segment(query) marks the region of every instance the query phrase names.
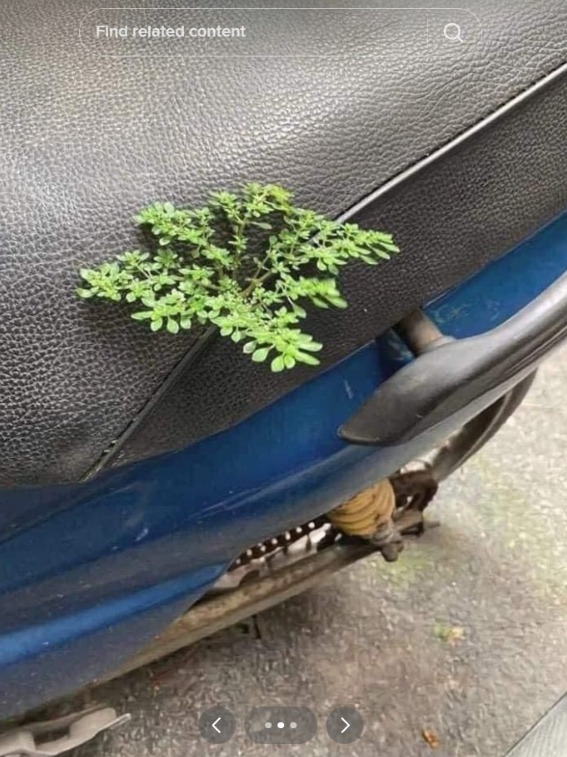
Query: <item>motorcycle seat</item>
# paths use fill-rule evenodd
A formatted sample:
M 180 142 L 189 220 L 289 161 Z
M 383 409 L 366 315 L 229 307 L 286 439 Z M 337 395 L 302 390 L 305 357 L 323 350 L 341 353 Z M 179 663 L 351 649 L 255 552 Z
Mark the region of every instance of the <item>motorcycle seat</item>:
M 243 420 L 385 331 L 406 313 L 479 270 L 552 219 L 567 206 L 567 81 L 564 76 L 567 9 L 563 0 L 474 1 L 470 43 L 450 42 L 437 16 L 425 28 L 426 41 L 416 38 L 416 14 L 430 12 L 424 2 L 405 14 L 377 3 L 382 34 L 365 34 L 353 1 L 339 26 L 331 13 L 302 15 L 299 9 L 263 11 L 256 23 L 270 38 L 269 50 L 235 56 L 156 55 L 108 45 L 101 53 L 89 40 L 85 9 L 68 0 L 10 2 L 1 0 L 3 26 L 0 56 L 0 149 L 3 165 L 0 186 L 0 484 L 6 486 L 77 481 L 101 467 L 115 466 L 182 447 Z M 202 202 L 211 189 L 233 188 L 249 180 L 281 184 L 293 190 L 300 204 L 394 233 L 403 253 L 390 263 L 370 269 L 352 264 L 340 278 L 350 306 L 345 312 L 320 311 L 311 316 L 308 331 L 325 344 L 321 366 L 274 374 L 250 361 L 230 340 L 216 340 L 196 361 L 181 363 L 196 340 L 195 334 L 155 335 L 113 305 L 87 306 L 74 296 L 78 268 L 96 264 L 140 243 L 131 216 L 154 200 L 168 200 L 184 206 Z M 309 55 L 314 40 L 332 40 L 332 54 Z

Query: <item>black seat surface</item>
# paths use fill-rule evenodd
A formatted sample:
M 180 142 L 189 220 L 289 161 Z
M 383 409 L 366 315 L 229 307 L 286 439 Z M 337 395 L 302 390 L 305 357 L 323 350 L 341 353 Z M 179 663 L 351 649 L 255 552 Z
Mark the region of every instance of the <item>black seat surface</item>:
M 2 44 L 0 51 L 0 484 L 7 485 L 79 480 L 98 467 L 116 465 L 182 446 L 238 422 L 315 374 L 312 367 L 276 375 L 252 363 L 230 341 L 218 340 L 191 365 L 172 374 L 196 336 L 153 335 L 114 306 L 88 307 L 74 296 L 78 267 L 94 264 L 138 244 L 132 214 L 152 201 L 169 199 L 180 204 L 200 203 L 210 189 L 229 188 L 250 180 L 282 183 L 295 191 L 299 202 L 335 216 L 348 214 L 362 224 L 394 232 L 404 252 L 393 263 L 371 269 L 352 266 L 340 279 L 351 304 L 347 312 L 316 312 L 308 327 L 326 346 L 321 371 L 389 327 L 405 313 L 501 255 L 567 206 L 567 83 L 561 68 L 566 59 L 567 7 L 563 0 L 511 0 L 472 2 L 460 17 L 465 43 L 443 40 L 443 24 L 453 19 L 416 2 L 424 11 L 379 10 L 379 16 L 362 17 L 360 11 L 314 14 L 292 9 L 245 18 L 253 34 L 238 56 L 164 54 L 92 39 L 93 5 L 65 0 L 1 0 Z M 180 24 L 178 12 L 162 10 L 162 23 Z

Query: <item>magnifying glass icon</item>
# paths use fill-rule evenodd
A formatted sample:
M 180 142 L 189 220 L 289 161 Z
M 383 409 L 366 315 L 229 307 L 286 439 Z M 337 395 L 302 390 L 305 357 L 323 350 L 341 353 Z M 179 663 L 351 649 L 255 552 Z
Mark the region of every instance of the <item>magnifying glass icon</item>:
M 456 23 L 448 23 L 444 28 L 444 35 L 446 39 L 452 42 L 458 42 L 463 43 L 462 31 L 460 25 Z

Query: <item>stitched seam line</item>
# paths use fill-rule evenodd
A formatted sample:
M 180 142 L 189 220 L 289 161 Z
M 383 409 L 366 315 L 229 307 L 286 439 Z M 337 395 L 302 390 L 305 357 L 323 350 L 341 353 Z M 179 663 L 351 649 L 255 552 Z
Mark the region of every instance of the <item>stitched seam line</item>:
M 452 137 L 448 142 L 437 148 L 429 155 L 420 159 L 389 179 L 338 216 L 336 220 L 340 222 L 346 221 L 372 203 L 397 187 L 475 136 L 513 110 L 529 100 L 533 96 L 562 76 L 567 73 L 567 63 L 564 63 L 538 80 L 524 88 L 520 93 L 515 95 L 504 104 L 499 106 L 487 116 L 483 117 L 472 126 L 468 127 L 456 137 Z

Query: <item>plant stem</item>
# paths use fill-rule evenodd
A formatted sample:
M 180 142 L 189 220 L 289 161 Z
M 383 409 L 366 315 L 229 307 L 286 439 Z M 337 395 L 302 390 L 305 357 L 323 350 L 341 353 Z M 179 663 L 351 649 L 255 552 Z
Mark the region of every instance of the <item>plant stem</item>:
M 268 271 L 262 276 L 258 280 L 255 275 L 251 281 L 249 285 L 246 289 L 242 291 L 242 296 L 245 297 L 249 296 L 254 290 L 256 288 L 275 275 L 273 271 Z

